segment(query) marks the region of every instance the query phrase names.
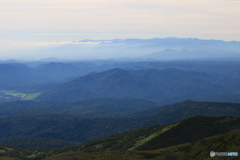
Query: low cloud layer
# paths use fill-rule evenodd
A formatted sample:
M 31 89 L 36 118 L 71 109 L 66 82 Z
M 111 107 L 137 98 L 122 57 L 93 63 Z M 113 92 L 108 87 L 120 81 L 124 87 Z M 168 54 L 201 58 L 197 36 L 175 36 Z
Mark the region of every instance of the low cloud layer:
M 159 37 L 163 38 L 168 37 L 212 39 L 231 41 L 236 40 L 240 41 L 240 1 L 232 0 L 182 0 L 184 1 L 174 0 L 117 0 L 113 1 L 109 0 L 91 0 L 87 1 L 79 0 L 54 0 L 50 1 L 44 0 L 0 0 L 0 58 L 7 55 L 12 58 L 16 57 L 22 57 L 26 50 L 35 50 L 39 55 L 47 47 L 66 44 L 67 45 L 75 44 L 84 39 L 93 39 L 97 40 L 101 39 L 130 38 L 140 38 L 145 39 Z

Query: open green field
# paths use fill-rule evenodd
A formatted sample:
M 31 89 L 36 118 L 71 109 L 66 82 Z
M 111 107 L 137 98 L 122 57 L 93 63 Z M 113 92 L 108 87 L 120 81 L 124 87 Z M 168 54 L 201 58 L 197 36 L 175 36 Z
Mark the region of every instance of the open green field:
M 0 90 L 0 92 L 4 97 L 4 95 L 7 96 L 15 97 L 21 100 L 31 100 L 35 98 L 41 94 L 39 93 L 29 93 L 31 94 L 27 93 L 29 94 L 23 93 L 18 93 L 14 91 L 6 91 Z

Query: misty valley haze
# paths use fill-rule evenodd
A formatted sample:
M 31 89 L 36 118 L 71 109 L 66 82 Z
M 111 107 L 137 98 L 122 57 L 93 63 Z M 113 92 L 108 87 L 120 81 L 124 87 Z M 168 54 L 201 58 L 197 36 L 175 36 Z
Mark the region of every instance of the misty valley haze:
M 101 152 L 105 154 L 100 157 L 106 157 L 110 150 L 114 154 L 121 150 L 122 154 L 135 153 L 131 156 L 153 159 L 157 157 L 164 160 L 168 157 L 174 155 L 176 160 L 184 153 L 194 159 L 198 157 L 207 157 L 208 150 L 221 151 L 228 151 L 227 148 L 240 152 L 236 144 L 240 127 L 240 46 L 238 41 L 227 42 L 223 41 L 186 38 L 156 38 L 152 39 L 126 39 L 104 40 L 85 40 L 39 50 L 44 55 L 38 60 L 24 60 L 12 59 L 0 61 L 0 144 L 0 158 L 13 157 L 23 160 L 36 160 L 51 159 L 53 155 L 59 158 L 76 159 L 86 159 Z M 159 153 L 159 149 L 167 150 L 166 146 L 176 148 L 170 152 Z M 223 141 L 220 137 L 230 137 L 230 142 Z M 190 155 L 189 150 L 195 150 Z M 88 157 L 81 158 L 84 154 Z M 206 142 L 206 138 L 211 139 Z M 146 152 L 141 150 L 151 150 Z
M 101 40 L 86 40 L 70 42 L 49 42 L 44 45 L 33 48 L 24 48 L 20 50 L 16 50 L 9 53 L 5 56 L 10 55 L 9 59 L 13 58 L 21 60 L 37 60 L 52 57 L 54 57 L 60 60 L 78 60 L 109 59 L 118 59 L 127 60 L 131 59 L 148 60 L 174 60 L 207 59 L 213 58 L 217 59 L 226 58 L 239 58 L 240 52 L 240 42 L 236 41 L 232 41 L 228 42 L 219 40 L 205 40 L 194 38 L 156 38 L 152 39 L 123 39 Z M 12 54 L 22 56 L 17 56 L 13 57 Z

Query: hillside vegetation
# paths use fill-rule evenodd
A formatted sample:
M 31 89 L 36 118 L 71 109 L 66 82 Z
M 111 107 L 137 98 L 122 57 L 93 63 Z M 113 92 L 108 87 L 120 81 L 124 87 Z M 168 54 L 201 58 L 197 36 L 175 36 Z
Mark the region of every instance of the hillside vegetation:
M 54 99 L 66 101 L 77 101 L 86 99 L 90 99 L 102 97 L 121 98 L 137 98 L 158 101 L 158 99 L 179 97 L 187 99 L 193 97 L 230 95 L 240 94 L 240 82 L 238 78 L 226 77 L 221 75 L 204 73 L 192 71 L 186 71 L 174 69 L 156 70 L 153 69 L 133 71 L 120 69 L 113 69 L 98 73 L 92 73 L 56 86 L 50 90 L 40 95 L 35 99 L 41 100 Z
M 185 159 L 194 160 L 220 160 L 218 159 L 225 160 L 237 160 L 240 156 L 234 157 L 210 157 L 210 151 L 221 152 L 240 152 L 240 130 L 236 130 L 227 133 L 210 137 L 184 144 L 157 150 L 141 151 L 106 151 L 90 153 L 74 152 L 70 152 L 43 159 L 46 160 L 66 160 L 64 159 L 73 160 L 83 160 L 81 159 L 88 160 L 96 159 L 113 160 L 123 160 L 121 159 L 128 160 L 181 160 Z
M 194 141 L 215 135 L 228 132 L 233 130 L 240 129 L 240 118 L 232 117 L 215 117 L 217 118 L 209 117 L 196 117 L 188 119 L 182 121 L 162 126 L 158 126 L 142 128 L 140 129 L 122 134 L 111 136 L 101 139 L 90 141 L 92 142 L 85 143 L 79 146 L 66 148 L 64 150 L 74 151 L 91 152 L 105 151 L 124 150 L 153 150 L 172 146 L 190 142 Z
M 127 115 L 126 117 L 159 117 L 161 116 L 167 119 L 175 121 L 175 118 L 177 122 L 180 117 L 182 118 L 180 119 L 188 118 L 196 116 L 207 116 L 211 117 L 226 116 L 234 116 L 239 117 L 240 115 L 240 104 L 234 103 L 229 103 L 209 102 L 195 102 L 190 100 L 186 100 L 186 101 L 179 103 L 174 104 L 172 105 L 168 105 L 163 107 L 159 107 L 140 112 Z
M 146 110 L 158 107 L 159 105 L 153 102 L 145 100 L 139 99 L 125 99 L 105 98 L 100 98 L 96 99 L 93 99 L 74 102 L 64 102 L 55 100 L 41 101 L 35 102 L 37 101 L 19 101 L 8 103 L 4 103 L 0 104 L 0 106 L 8 107 L 10 113 L 6 112 L 6 116 L 9 115 L 19 116 L 34 115 L 58 114 L 67 114 L 76 115 L 80 117 L 117 117 L 132 113 Z M 1 113 L 4 115 L 4 112 Z
M 133 114 L 117 117 L 92 117 L 94 112 L 96 116 L 98 112 L 98 108 L 96 106 L 96 110 L 91 110 L 91 114 L 82 113 L 82 109 L 75 106 L 73 111 L 68 114 L 59 111 L 65 111 L 64 104 L 58 101 L 53 101 L 38 103 L 30 101 L 21 101 L 19 102 L 11 103 L 14 104 L 20 108 L 25 106 L 27 104 L 34 106 L 25 113 L 20 111 L 11 116 L 0 121 L 1 132 L 0 133 L 0 142 L 28 149 L 42 149 L 53 148 L 49 146 L 52 146 L 32 140 L 30 138 L 51 138 L 56 144 L 51 144 L 55 148 L 63 147 L 63 144 L 69 145 L 68 143 L 78 144 L 90 141 L 99 138 L 101 138 L 134 130 L 144 127 L 174 123 L 181 120 L 197 116 L 231 116 L 240 117 L 239 111 L 240 107 L 240 104 L 204 102 L 197 102 L 187 101 L 180 103 L 163 107 L 160 107 Z M 123 102 L 118 108 L 120 113 L 121 107 L 127 104 L 136 104 L 136 106 L 142 106 L 139 104 L 144 104 L 143 107 L 147 108 L 149 104 L 155 106 L 155 104 L 147 101 L 134 102 L 138 100 L 119 100 L 112 99 L 106 104 L 110 104 L 105 114 L 99 116 L 111 116 L 117 111 L 113 108 L 112 112 L 109 108 L 112 106 L 111 103 L 116 102 Z M 104 104 L 104 99 L 99 99 L 91 102 L 87 101 L 77 102 L 76 104 L 95 106 L 95 102 L 98 102 Z M 52 110 L 45 107 L 45 110 L 39 110 L 37 104 L 42 104 L 43 106 L 39 106 L 40 108 L 44 107 L 44 104 L 52 104 L 51 108 Z M 80 117 L 81 114 L 91 117 Z M 55 141 L 59 139 L 59 142 Z M 42 114 L 47 113 L 49 114 Z
M 210 151 L 221 152 L 225 152 L 229 151 L 234 152 L 239 152 L 240 150 L 239 146 L 240 142 L 240 118 L 232 117 L 196 117 L 188 119 L 179 122 L 162 126 L 158 126 L 142 128 L 137 130 L 96 140 L 76 146 L 61 148 L 63 149 L 51 150 L 41 150 L 29 151 L 6 145 L 0 145 L 0 156 L 16 157 L 25 160 L 40 160 L 46 157 L 52 156 L 54 157 L 46 158 L 47 160 L 58 159 L 89 159 L 94 158 L 99 159 L 117 159 L 121 158 L 134 159 L 172 159 L 170 158 L 180 159 L 188 157 L 191 159 L 202 159 L 209 158 Z
M 142 98 L 156 102 L 162 105 L 177 103 L 189 99 L 196 101 L 231 102 L 236 103 L 240 103 L 240 93 L 239 89 L 240 67 L 237 61 L 159 61 L 123 61 L 97 60 L 96 61 L 76 62 L 29 62 L 24 64 L 13 61 L 15 63 L 0 63 L 0 73 L 1 77 L 0 84 L 0 90 L 26 94 L 41 93 L 39 100 L 53 99 L 57 99 L 61 101 L 76 101 L 97 98 Z M 22 99 L 14 96 L 6 96 L 2 94 L 0 97 L 0 102 L 12 101 Z M 115 72 L 118 67 L 121 71 Z M 81 78 L 86 80 L 81 80 Z

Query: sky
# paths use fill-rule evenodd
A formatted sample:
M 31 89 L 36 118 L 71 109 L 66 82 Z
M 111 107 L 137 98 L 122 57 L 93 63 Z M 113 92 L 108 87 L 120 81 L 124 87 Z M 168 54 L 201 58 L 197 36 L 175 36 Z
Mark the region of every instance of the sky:
M 26 56 L 34 57 L 33 52 L 37 50 L 40 55 L 40 50 L 49 47 L 60 46 L 66 44 L 77 44 L 79 40 L 87 39 L 100 40 L 98 39 L 133 38 L 137 38 L 146 39 L 160 37 L 158 38 L 172 37 L 187 38 L 214 39 L 228 41 L 240 41 L 240 0 L 147 0 L 87 0 L 89 1 L 81 0 L 0 0 L 0 59 L 15 58 L 20 58 Z M 41 56 L 34 56 L 37 58 L 41 58 Z M 85 45 L 94 45 L 89 43 Z M 28 51 L 28 54 L 22 53 Z

